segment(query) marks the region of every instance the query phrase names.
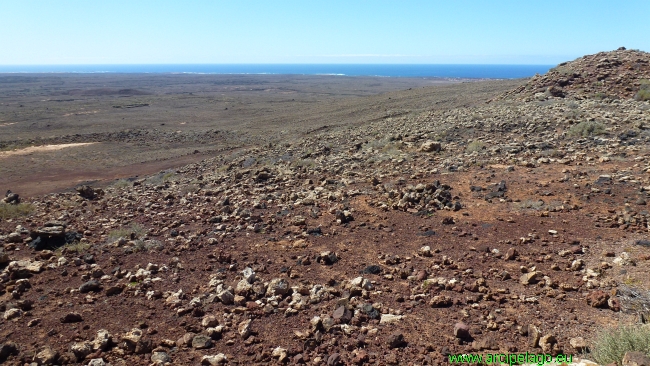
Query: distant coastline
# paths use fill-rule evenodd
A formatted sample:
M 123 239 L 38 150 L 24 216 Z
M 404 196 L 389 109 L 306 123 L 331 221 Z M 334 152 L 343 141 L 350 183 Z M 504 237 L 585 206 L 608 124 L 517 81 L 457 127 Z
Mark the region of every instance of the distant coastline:
M 556 65 L 510 65 L 480 64 L 204 64 L 166 65 L 162 64 L 146 65 L 141 65 L 0 65 L 0 73 L 39 73 L 90 73 L 94 74 L 107 73 L 189 74 L 224 74 L 305 75 L 360 76 L 380 77 L 441 78 L 484 79 L 510 79 L 530 77 L 538 73 L 543 74 Z

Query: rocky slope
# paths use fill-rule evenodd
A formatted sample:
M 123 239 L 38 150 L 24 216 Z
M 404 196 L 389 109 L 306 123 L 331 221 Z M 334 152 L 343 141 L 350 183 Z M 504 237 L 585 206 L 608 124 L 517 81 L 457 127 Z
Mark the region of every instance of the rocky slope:
M 523 352 L 582 353 L 598 330 L 622 322 L 636 322 L 645 305 L 630 296 L 648 286 L 648 194 L 650 190 L 649 103 L 631 100 L 624 84 L 608 90 L 622 93 L 619 99 L 593 99 L 575 83 L 564 87 L 568 97 L 527 98 L 556 78 L 556 71 L 533 79 L 519 94 L 524 100 L 505 99 L 458 108 L 393 114 L 363 125 L 317 130 L 298 138 L 239 151 L 141 179 L 122 180 L 106 188 L 79 187 L 76 191 L 33 197 L 6 196 L 4 209 L 30 204 L 34 211 L 1 220 L 0 297 L 0 357 L 8 364 L 172 365 L 271 364 L 354 365 L 372 364 L 405 365 L 443 364 L 451 353 Z M 615 51 L 597 57 L 620 60 L 645 55 L 634 51 Z M 581 76 L 590 73 L 591 56 L 570 64 Z
M 627 99 L 634 98 L 642 87 L 642 82 L 650 80 L 650 53 L 637 50 L 628 50 L 622 47 L 615 51 L 603 52 L 592 55 L 587 55 L 570 62 L 561 63 L 546 74 L 533 77 L 528 83 L 504 95 L 503 97 L 512 97 L 529 101 L 534 99 L 542 100 L 548 97 L 556 97 L 576 99 L 604 99 L 608 98 Z

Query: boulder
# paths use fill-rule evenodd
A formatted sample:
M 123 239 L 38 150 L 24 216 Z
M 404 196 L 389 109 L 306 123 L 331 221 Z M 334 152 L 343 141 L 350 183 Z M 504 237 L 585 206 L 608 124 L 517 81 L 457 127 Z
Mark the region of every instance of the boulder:
M 442 147 L 440 142 L 427 140 L 420 147 L 420 151 L 425 152 L 438 152 L 442 150 Z
M 627 352 L 624 356 L 622 362 L 622 366 L 650 366 L 650 359 L 645 353 L 641 352 Z

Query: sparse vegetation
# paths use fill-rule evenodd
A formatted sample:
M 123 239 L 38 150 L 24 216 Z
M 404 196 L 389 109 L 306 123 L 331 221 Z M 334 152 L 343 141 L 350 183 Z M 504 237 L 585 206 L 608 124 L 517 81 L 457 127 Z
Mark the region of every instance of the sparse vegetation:
M 311 168 L 315 166 L 315 161 L 312 159 L 299 159 L 294 162 L 294 165 L 297 167 Z
M 596 92 L 598 93 L 594 94 L 594 98 L 598 100 L 613 99 L 615 99 L 605 93 L 601 92 Z
M 189 193 L 196 193 L 199 188 L 199 186 L 195 184 L 187 184 L 182 186 L 180 192 L 182 196 L 186 196 Z
M 543 200 L 537 200 L 527 199 L 520 202 L 516 202 L 514 205 L 517 209 L 526 209 L 539 210 L 543 208 L 545 204 Z
M 645 325 L 641 326 L 622 326 L 612 329 L 607 329 L 600 332 L 594 340 L 589 357 L 594 361 L 603 365 L 613 363 L 621 364 L 622 359 L 626 352 L 635 351 L 642 352 L 646 354 L 650 354 L 650 328 Z
M 165 171 L 167 172 L 162 172 L 156 175 L 152 176 L 147 179 L 147 183 L 154 185 L 159 185 L 164 183 L 168 183 L 176 178 L 176 174 L 174 172 L 170 171 Z
M 120 179 L 111 185 L 115 188 L 126 188 L 130 186 L 130 182 L 125 179 Z
M 6 220 L 7 219 L 13 219 L 29 215 L 34 211 L 33 205 L 26 203 L 14 204 L 10 204 L 0 203 L 0 219 Z
M 635 96 L 635 100 L 640 101 L 650 101 L 650 80 L 642 80 L 641 83 L 640 88 L 636 95 Z
M 383 139 L 370 141 L 367 146 L 372 150 L 380 150 L 390 143 L 390 141 L 387 137 Z
M 82 242 L 76 241 L 73 243 L 67 244 L 57 249 L 57 253 L 59 254 L 63 251 L 64 247 L 68 252 L 81 253 L 85 251 L 91 247 L 92 245 L 88 242 Z
M 113 242 L 122 237 L 129 239 L 133 236 L 134 238 L 138 238 L 145 235 L 147 231 L 143 226 L 137 223 L 132 223 L 129 227 L 113 230 L 108 233 L 108 243 Z
M 604 133 L 605 129 L 604 125 L 598 122 L 592 121 L 584 121 L 572 126 L 568 131 L 567 135 L 571 137 L 585 137 L 593 135 L 599 135 Z
M 480 141 L 472 141 L 467 145 L 466 150 L 469 153 L 474 152 L 478 152 L 483 150 L 486 148 L 486 144 L 484 142 Z
M 147 252 L 151 250 L 161 250 L 164 246 L 160 241 L 154 240 L 145 240 L 147 241 L 139 240 L 135 240 L 133 246 L 126 248 L 126 252 L 128 253 Z

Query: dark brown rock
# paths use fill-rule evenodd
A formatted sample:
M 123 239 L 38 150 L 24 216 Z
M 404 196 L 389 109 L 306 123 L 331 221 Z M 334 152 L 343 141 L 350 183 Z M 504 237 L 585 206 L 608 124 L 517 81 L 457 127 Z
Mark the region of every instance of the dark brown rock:
M 394 333 L 389 336 L 387 340 L 387 344 L 389 348 L 398 348 L 406 346 L 406 342 L 402 333 Z
M 609 298 L 608 294 L 601 290 L 597 290 L 592 292 L 587 296 L 587 304 L 595 308 L 606 308 L 608 303 L 607 302 Z

